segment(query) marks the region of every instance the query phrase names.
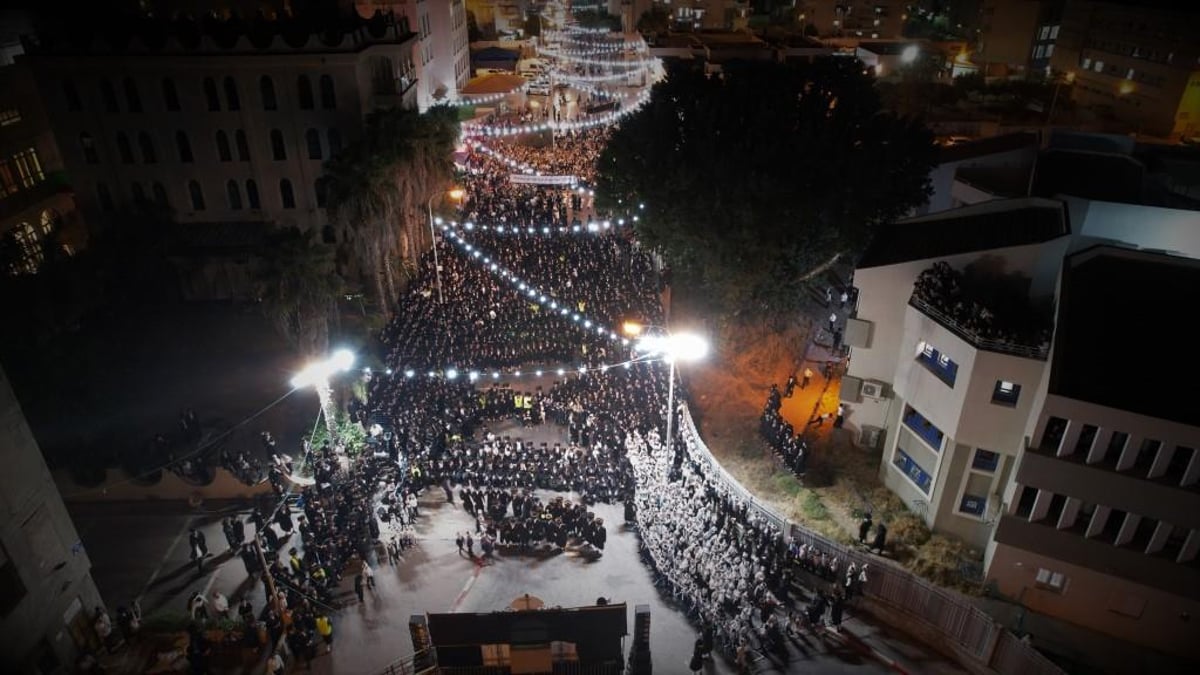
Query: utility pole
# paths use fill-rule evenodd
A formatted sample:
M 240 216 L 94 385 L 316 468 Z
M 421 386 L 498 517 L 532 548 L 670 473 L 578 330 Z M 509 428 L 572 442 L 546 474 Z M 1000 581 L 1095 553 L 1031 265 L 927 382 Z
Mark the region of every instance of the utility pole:
M 267 563 L 261 543 L 261 537 L 257 532 L 254 539 L 255 550 L 264 574 L 270 596 L 269 600 L 269 604 L 276 614 L 282 616 L 279 608 L 277 591 L 271 571 L 271 567 L 267 565 Z

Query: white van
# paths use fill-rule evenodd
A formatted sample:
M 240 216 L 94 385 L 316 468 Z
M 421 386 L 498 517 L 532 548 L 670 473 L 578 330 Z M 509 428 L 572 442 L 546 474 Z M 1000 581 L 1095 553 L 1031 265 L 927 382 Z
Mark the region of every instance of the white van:
M 517 71 L 521 76 L 532 75 L 539 75 L 548 72 L 549 68 L 549 64 L 545 60 L 536 58 L 522 59 L 518 64 Z

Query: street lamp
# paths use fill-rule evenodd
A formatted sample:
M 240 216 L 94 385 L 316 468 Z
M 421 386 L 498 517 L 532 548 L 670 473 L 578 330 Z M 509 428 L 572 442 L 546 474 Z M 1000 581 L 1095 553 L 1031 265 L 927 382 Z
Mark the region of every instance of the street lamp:
M 437 248 L 437 238 L 434 226 L 435 224 L 432 209 L 432 202 L 440 195 L 434 194 L 429 199 L 427 203 L 427 211 L 429 224 L 431 235 L 431 247 L 433 251 L 435 266 L 435 272 L 438 294 L 439 304 L 443 304 L 444 300 Z M 462 188 L 457 187 L 450 189 L 446 194 L 457 203 L 465 196 L 465 192 Z
M 709 343 L 702 336 L 691 333 L 672 333 L 666 332 L 658 335 L 642 335 L 635 344 L 635 350 L 649 356 L 656 356 L 670 364 L 666 429 L 666 441 L 670 449 L 674 449 L 673 437 L 674 395 L 677 361 L 692 362 L 702 360 L 709 352 Z M 623 327 L 627 334 L 639 335 L 648 328 L 658 328 L 664 331 L 661 327 L 645 326 L 633 321 L 627 321 Z
M 356 358 L 353 352 L 345 348 L 334 351 L 327 359 L 311 363 L 298 372 L 289 382 L 295 390 L 312 386 L 318 394 L 322 412 L 331 438 L 336 440 L 336 434 L 334 421 L 332 392 L 330 384 L 330 378 L 339 373 L 348 371 L 353 365 Z

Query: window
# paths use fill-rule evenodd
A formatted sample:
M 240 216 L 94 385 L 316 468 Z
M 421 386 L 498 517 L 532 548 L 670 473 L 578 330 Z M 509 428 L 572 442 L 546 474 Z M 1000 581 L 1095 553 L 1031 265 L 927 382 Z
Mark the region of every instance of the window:
M 12 275 L 31 274 L 37 273 L 44 259 L 44 248 L 42 238 L 29 222 L 20 222 L 6 233 L 7 240 L 5 244 L 12 248 L 14 255 L 10 258 L 7 271 Z
M 232 179 L 227 182 L 227 196 L 230 210 L 242 210 L 242 201 L 238 183 Z
M 49 208 L 42 211 L 40 218 L 40 231 L 43 236 L 48 236 L 57 230 L 60 229 L 63 221 L 61 214 L 53 208 Z
M 273 129 L 270 134 L 270 138 L 273 160 L 280 161 L 286 160 L 286 148 L 284 142 L 283 135 L 281 131 L 277 129 Z
M 1091 58 L 1086 57 L 1082 59 L 1081 66 L 1082 70 L 1086 70 L 1090 69 L 1092 62 Z
M 115 207 L 110 190 L 105 183 L 97 183 L 97 197 L 102 211 L 107 212 L 113 212 Z
M 182 129 L 176 132 L 176 141 L 179 158 L 182 163 L 190 163 L 194 161 L 192 150 L 190 146 L 190 141 L 187 135 Z
M 295 201 L 293 188 L 290 180 L 285 178 L 281 180 L 279 185 L 281 201 L 283 209 L 291 209 L 295 208 Z
M 988 473 L 994 473 L 997 469 L 999 465 L 1000 457 L 999 453 L 988 451 L 977 447 L 972 460 L 972 469 L 975 470 Z
M 932 477 L 903 450 L 897 445 L 893 462 L 897 469 L 904 474 L 923 492 L 928 495 L 930 491 L 932 483 Z
M 13 155 L 13 161 L 16 166 L 22 186 L 27 189 L 31 188 L 45 180 L 45 176 L 41 166 L 40 161 L 34 148 L 29 148 Z
M 935 451 L 940 451 L 944 435 L 939 429 L 911 406 L 906 406 L 903 420 L 904 424 Z
M 1030 486 L 1023 486 L 1017 503 L 1016 516 L 1024 519 L 1028 519 L 1032 513 L 1038 494 L 1038 489 Z
M 1045 52 L 1044 54 L 1045 58 L 1049 58 L 1052 56 L 1055 49 L 1055 44 L 1048 44 L 1045 48 Z
M 993 404 L 1001 405 L 1011 407 L 1015 407 L 1019 399 L 1021 386 L 1012 382 L 1003 380 L 997 380 L 995 385 L 991 400 Z
M 1099 429 L 1096 425 L 1084 424 L 1081 430 L 1080 435 L 1072 452 L 1076 452 L 1083 453 L 1085 456 L 1090 453 Z
M 155 204 L 164 208 L 169 208 L 169 202 L 163 183 L 155 181 L 152 188 Z
M 309 159 L 318 160 L 322 159 L 322 150 L 320 136 L 316 129 L 308 129 L 305 135 Z
M 193 180 L 188 182 L 188 189 L 193 211 L 201 211 L 205 210 L 205 202 L 201 186 L 197 181 Z
M 1131 68 L 1129 69 L 1128 69 L 1126 74 L 1125 77 L 1126 80 L 1133 80 L 1135 77 L 1135 70 Z
M 130 142 L 127 136 L 124 132 L 118 132 L 117 137 L 117 146 L 119 156 L 123 164 L 130 164 L 134 163 L 134 158 Z
M 333 79 L 328 75 L 321 75 L 319 81 L 322 108 L 329 110 L 336 109 L 336 99 Z
M 328 132 L 328 140 L 329 152 L 331 157 L 335 156 L 342 151 L 342 140 L 339 130 L 335 128 L 331 128 Z
M 82 110 L 82 102 L 75 84 L 70 80 L 63 80 L 62 85 L 67 110 L 73 112 L 77 112 Z
M 1094 72 L 1101 73 L 1104 69 L 1104 62 L 1101 60 L 1097 60 L 1093 65 Z
M 1162 446 L 1162 441 L 1147 438 L 1142 440 L 1133 467 L 1142 472 L 1146 472 L 1150 469 L 1157 457 L 1158 453 Z
M 314 184 L 314 193 L 316 197 L 317 207 L 320 208 L 326 208 L 327 202 L 324 186 L 324 183 L 318 179 Z
M 218 130 L 216 136 L 216 141 L 219 160 L 223 162 L 227 162 L 232 161 L 232 153 L 228 137 L 225 131 L 221 130 Z
M 240 110 L 240 101 L 235 79 L 230 76 L 225 76 L 223 83 L 228 111 L 234 111 Z
M 133 202 L 138 205 L 142 205 L 146 203 L 147 197 L 143 187 L 140 182 L 134 181 L 131 185 L 131 193 Z
M 262 102 L 263 110 L 268 111 L 273 111 L 277 110 L 277 99 L 273 79 L 269 76 L 264 75 L 260 79 L 260 91 Z
M 1039 588 L 1056 592 L 1061 594 L 1065 589 L 1067 580 L 1063 574 L 1043 568 L 1039 568 L 1036 577 L 1036 583 Z
M 248 162 L 250 158 L 248 144 L 246 135 L 244 131 L 240 129 L 235 132 L 235 142 L 238 158 L 239 161 Z
M 1066 433 L 1068 426 L 1068 420 L 1061 418 L 1052 416 L 1047 419 L 1047 421 L 1040 446 L 1041 449 L 1053 452 L 1058 452 Z
M 249 208 L 255 210 L 260 209 L 260 200 L 256 182 L 252 179 L 246 181 L 246 195 Z
M 0 127 L 8 126 L 19 123 L 22 118 L 20 110 L 17 108 L 8 108 L 10 109 L 0 110 Z
M 217 87 L 212 77 L 205 77 L 203 83 L 203 87 L 207 104 L 208 111 L 220 111 L 220 104 Z
M 99 160 L 93 137 L 88 133 L 80 133 L 80 142 L 85 160 L 88 164 L 97 164 Z
M 297 82 L 298 101 L 301 109 L 306 110 L 312 110 L 314 107 L 314 101 L 312 85 L 307 75 L 299 75 Z
M 139 132 L 138 139 L 139 146 L 142 154 L 144 163 L 149 164 L 155 164 L 157 160 L 156 153 L 152 140 L 146 132 Z
M 986 511 L 987 499 L 985 496 L 975 495 L 964 493 L 960 502 L 959 509 L 961 513 L 982 517 Z
M 124 78 L 123 85 L 127 103 L 128 111 L 132 113 L 138 113 L 142 112 L 142 105 L 139 93 L 135 81 L 131 78 Z
M 1052 40 L 1056 40 L 1058 36 L 1060 25 L 1055 25 L 1051 27 L 1049 38 Z
M 1040 59 L 1044 58 L 1045 54 L 1045 47 L 1042 45 L 1036 45 L 1033 55 L 1034 59 Z
M 918 344 L 917 361 L 944 383 L 953 388 L 957 373 L 957 364 L 946 355 L 941 353 L 929 343 L 923 341 Z
M 1129 438 L 1129 434 L 1125 432 L 1115 431 L 1110 438 L 1109 443 L 1103 455 L 1100 459 L 1100 463 L 1108 464 L 1114 466 L 1119 462 L 1120 457 L 1124 450 Z
M 117 100 L 114 88 L 112 83 L 106 79 L 101 81 L 100 85 L 101 95 L 106 112 L 113 113 L 118 112 L 118 107 Z
M 1038 39 L 1043 41 L 1049 39 L 1050 27 L 1048 26 L 1042 26 L 1040 30 Z
M 165 109 L 168 111 L 181 111 L 177 88 L 173 80 L 169 78 L 165 78 L 162 83 L 162 89 Z

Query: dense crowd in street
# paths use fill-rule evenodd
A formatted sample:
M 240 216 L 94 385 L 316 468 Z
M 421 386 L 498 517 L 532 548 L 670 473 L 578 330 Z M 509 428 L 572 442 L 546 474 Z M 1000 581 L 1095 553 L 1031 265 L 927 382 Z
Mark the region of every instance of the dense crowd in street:
M 596 163 L 604 149 L 611 132 L 608 127 L 596 127 L 589 129 L 564 132 L 556 136 L 553 145 L 549 147 L 536 147 L 503 138 L 499 138 L 489 141 L 489 145 L 502 156 L 515 161 L 523 168 L 528 168 L 541 175 L 560 176 L 573 176 L 588 185 L 594 184 Z

